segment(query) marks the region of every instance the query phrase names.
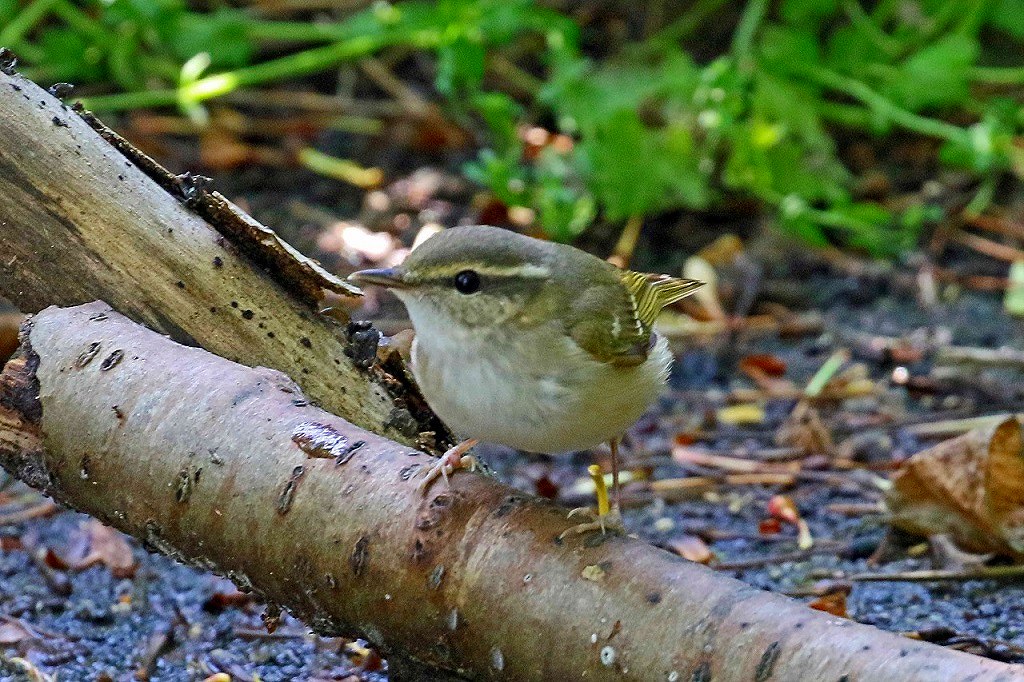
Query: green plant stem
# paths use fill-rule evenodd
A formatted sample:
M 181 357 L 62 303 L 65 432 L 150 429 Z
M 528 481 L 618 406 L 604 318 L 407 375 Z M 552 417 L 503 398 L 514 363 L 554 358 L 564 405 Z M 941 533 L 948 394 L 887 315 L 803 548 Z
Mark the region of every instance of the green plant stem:
M 846 348 L 836 350 L 810 379 L 805 389 L 804 393 L 807 398 L 815 398 L 820 394 L 827 384 L 836 374 L 839 370 L 850 358 L 850 353 Z
M 101 23 L 97 22 L 67 0 L 54 0 L 53 5 L 53 13 L 65 21 L 75 31 L 87 37 L 92 44 L 104 45 L 110 41 L 110 33 Z
M 34 0 L 17 15 L 8 24 L 0 33 L 0 46 L 7 46 L 19 44 L 24 37 L 52 10 L 59 0 Z
M 740 65 L 749 64 L 752 59 L 753 42 L 761 23 L 766 15 L 769 4 L 768 0 L 749 0 L 738 23 L 734 36 L 731 50 Z
M 709 17 L 717 12 L 726 4 L 728 0 L 698 0 L 682 15 L 673 21 L 646 40 L 636 45 L 637 55 L 646 55 L 659 52 L 667 45 L 677 43 L 691 36 Z
M 237 88 L 301 76 L 327 69 L 339 63 L 371 54 L 388 45 L 398 42 L 423 47 L 435 44 L 441 38 L 437 31 L 424 30 L 410 33 L 392 33 L 354 38 L 346 41 L 301 52 L 252 66 L 208 76 L 180 88 L 126 93 L 81 99 L 83 106 L 96 111 L 113 111 L 144 107 L 169 106 L 179 103 L 197 103 L 226 94 Z
M 870 110 L 861 106 L 825 101 L 817 103 L 817 111 L 822 118 L 832 123 L 851 128 L 873 131 L 877 130 L 879 121 Z
M 339 42 L 354 38 L 354 33 L 346 23 L 293 22 L 289 21 L 257 20 L 246 20 L 244 25 L 247 36 L 252 40 L 261 41 L 288 42 Z
M 991 205 L 994 195 L 998 178 L 998 174 L 989 172 L 982 180 L 980 187 L 966 207 L 963 210 L 964 215 L 971 217 L 979 216 Z
M 916 114 L 900 107 L 872 89 L 864 83 L 823 67 L 805 65 L 798 71 L 816 84 L 841 92 L 866 104 L 882 117 L 906 129 L 924 135 L 964 144 L 969 144 L 969 135 L 967 131 L 957 126 Z
M 871 11 L 870 17 L 877 26 L 884 26 L 889 21 L 896 9 L 900 4 L 900 0 L 880 0 Z
M 1024 66 L 1016 67 L 984 67 L 981 66 L 972 68 L 969 75 L 972 80 L 979 82 L 996 85 L 1019 85 L 1024 84 Z
M 14 43 L 0 43 L 0 46 L 12 49 L 17 56 L 29 62 L 38 63 L 45 59 L 45 52 L 41 49 L 25 40 L 22 40 Z
M 961 14 L 955 30 L 961 35 L 976 36 L 978 33 L 987 16 L 990 3 L 988 0 L 974 0 L 973 2 L 963 3 L 968 5 L 967 11 L 963 11 L 962 3 L 949 3 L 954 6 L 961 6 Z
M 872 42 L 889 56 L 894 56 L 900 53 L 902 46 L 901 42 L 891 37 L 880 28 L 864 10 L 859 0 L 843 0 L 842 6 L 852 25 L 865 35 L 869 37 Z

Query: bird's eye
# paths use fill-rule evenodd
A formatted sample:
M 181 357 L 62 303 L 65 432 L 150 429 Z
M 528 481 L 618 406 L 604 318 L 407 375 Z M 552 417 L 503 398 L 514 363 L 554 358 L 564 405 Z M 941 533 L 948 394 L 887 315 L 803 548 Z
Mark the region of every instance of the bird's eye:
M 456 274 L 454 280 L 455 289 L 463 294 L 471 294 L 478 291 L 481 283 L 479 274 L 472 270 L 463 270 Z

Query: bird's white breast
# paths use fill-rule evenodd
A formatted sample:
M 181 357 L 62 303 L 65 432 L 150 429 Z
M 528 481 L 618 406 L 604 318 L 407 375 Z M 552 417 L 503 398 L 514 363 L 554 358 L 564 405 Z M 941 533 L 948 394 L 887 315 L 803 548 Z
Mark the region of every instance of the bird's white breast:
M 664 387 L 672 358 L 666 340 L 659 337 L 646 362 L 636 367 L 615 367 L 595 360 L 566 336 L 543 327 L 517 334 L 509 344 L 484 336 L 454 333 L 451 329 L 434 329 L 434 323 L 413 317 L 417 332 L 412 351 L 412 371 L 431 407 L 457 434 L 533 452 L 558 453 L 589 448 L 620 435 L 639 418 Z

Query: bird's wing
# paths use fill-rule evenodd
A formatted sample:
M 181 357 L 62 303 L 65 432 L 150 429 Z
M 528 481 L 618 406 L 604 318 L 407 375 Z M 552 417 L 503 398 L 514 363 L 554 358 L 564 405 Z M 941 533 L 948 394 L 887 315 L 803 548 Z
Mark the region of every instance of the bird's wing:
M 690 295 L 705 283 L 696 280 L 677 278 L 661 275 L 652 275 L 624 270 L 621 276 L 624 284 L 632 299 L 632 306 L 637 320 L 649 331 L 662 309 Z
M 652 328 L 655 320 L 663 308 L 689 295 L 704 283 L 693 280 L 650 275 L 624 270 L 619 273 L 619 280 L 598 286 L 593 286 L 582 292 L 574 302 L 569 333 L 576 343 L 597 360 L 617 366 L 635 366 L 645 362 L 653 342 Z

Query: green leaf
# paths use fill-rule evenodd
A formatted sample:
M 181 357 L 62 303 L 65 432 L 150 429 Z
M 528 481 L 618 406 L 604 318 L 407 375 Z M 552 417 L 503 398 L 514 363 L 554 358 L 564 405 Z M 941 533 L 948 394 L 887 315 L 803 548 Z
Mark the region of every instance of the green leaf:
M 555 70 L 550 81 L 540 94 L 541 101 L 550 105 L 557 113 L 563 128 L 569 132 L 593 130 L 623 110 L 637 111 L 647 103 L 662 99 L 688 99 L 698 85 L 699 71 L 689 56 L 680 51 L 666 56 L 659 64 L 652 65 L 627 62 L 606 64 L 598 68 L 584 60 L 578 60 Z
M 828 246 L 830 242 L 824 232 L 814 221 L 810 214 L 805 211 L 788 211 L 783 208 L 778 214 L 780 228 L 794 235 L 811 246 L 822 247 Z
M 965 35 L 951 34 L 943 37 L 931 45 L 919 51 L 904 62 L 886 90 L 887 94 L 903 106 L 913 111 L 936 107 L 959 105 L 967 100 L 969 95 L 969 70 L 978 57 L 980 47 L 976 40 Z
M 19 0 L 0 0 L 0 26 L 4 26 L 14 18 L 20 11 Z
M 987 107 L 981 120 L 970 127 L 966 139 L 962 141 L 950 141 L 944 144 L 940 150 L 939 158 L 945 164 L 969 169 L 982 174 L 987 174 L 995 170 L 1002 170 L 1010 167 L 1014 146 L 1018 105 L 1010 99 L 994 99 Z
M 863 249 L 875 256 L 893 257 L 913 247 L 918 239 L 918 233 L 910 228 L 897 226 L 894 215 L 878 204 L 867 202 L 859 202 L 843 205 L 833 206 L 829 212 L 839 216 L 851 224 L 842 232 L 843 241 L 853 247 Z
M 834 14 L 839 4 L 838 0 L 782 0 L 779 11 L 783 19 L 789 24 L 812 27 L 816 27 L 825 19 Z
M 491 135 L 491 143 L 501 154 L 521 147 L 517 133 L 518 122 L 523 113 L 523 107 L 507 94 L 496 92 L 479 92 L 473 94 L 471 98 L 471 106 L 483 119 Z
M 1019 0 L 996 0 L 991 8 L 988 20 L 991 25 L 1017 39 L 1024 40 L 1024 4 Z
M 852 26 L 841 26 L 832 32 L 826 43 L 825 50 L 825 64 L 842 73 L 863 77 L 863 70 L 867 65 L 879 63 L 886 64 L 891 60 L 875 41 L 869 40 L 856 28 Z
M 438 57 L 439 57 L 436 84 L 438 91 L 450 98 L 462 93 L 476 91 L 482 83 L 484 74 L 485 52 L 483 45 L 464 36 L 461 36 L 439 48 Z
M 48 73 L 54 81 L 84 82 L 101 80 L 104 76 L 103 53 L 98 48 L 91 46 L 78 34 L 71 29 L 59 28 L 51 28 L 43 31 L 39 39 L 39 45 L 45 56 L 43 61 L 40 65 L 46 67 Z
M 184 0 L 115 0 L 106 4 L 100 16 L 105 23 L 115 25 L 128 21 L 154 25 L 159 31 L 166 27 L 162 26 L 186 10 Z
M 772 69 L 780 73 L 796 73 L 802 65 L 820 63 L 821 57 L 818 42 L 814 34 L 809 31 L 773 24 L 765 27 L 761 33 L 760 50 L 761 56 Z
M 598 126 L 594 134 L 580 144 L 581 151 L 589 165 L 589 186 L 604 207 L 609 220 L 620 220 L 681 204 L 702 206 L 708 201 L 709 191 L 699 170 L 689 131 L 681 127 L 658 130 L 646 128 L 635 112 L 622 110 Z
M 527 205 L 529 201 L 526 195 L 527 175 L 525 168 L 518 163 L 519 154 L 498 155 L 492 150 L 486 149 L 481 151 L 476 160 L 465 164 L 463 171 L 469 179 L 487 188 L 506 205 Z
M 177 16 L 164 33 L 175 54 L 181 61 L 185 61 L 200 53 L 209 53 L 212 69 L 229 69 L 241 67 L 251 62 L 255 49 L 247 34 L 243 17 L 235 11 L 227 9 L 221 9 L 211 14 L 183 13 Z

